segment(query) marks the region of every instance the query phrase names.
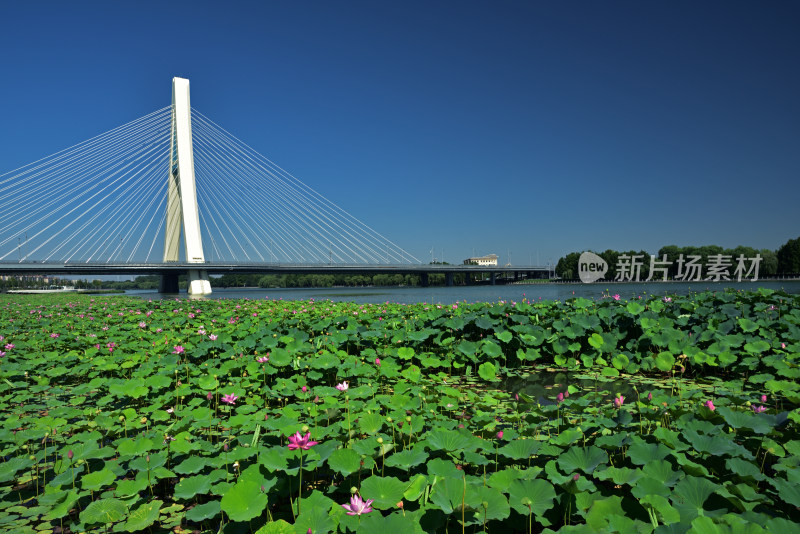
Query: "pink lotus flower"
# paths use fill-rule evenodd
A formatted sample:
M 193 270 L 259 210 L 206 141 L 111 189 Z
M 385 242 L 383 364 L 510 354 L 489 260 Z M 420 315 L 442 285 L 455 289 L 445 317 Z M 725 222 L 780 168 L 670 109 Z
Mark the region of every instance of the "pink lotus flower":
M 767 402 L 767 396 L 764 394 L 762 394 L 761 398 L 761 402 Z
M 347 381 L 343 381 L 345 382 L 336 385 L 336 389 L 342 392 L 346 392 L 348 390 L 349 386 L 348 382 Z
M 255 360 L 259 363 L 265 363 L 269 361 L 269 356 L 261 356 L 263 357 L 259 357 Z
M 221 400 L 223 400 L 221 401 L 230 405 L 234 405 L 236 401 L 239 397 L 233 394 L 228 394 L 223 396 Z
M 502 432 L 504 431 L 501 431 L 497 432 L 496 436 L 498 440 L 503 438 L 504 433 Z
M 649 392 L 647 397 L 648 401 L 651 401 L 653 397 L 652 392 Z
M 353 495 L 350 500 L 350 504 L 340 505 L 347 510 L 348 510 L 347 515 L 352 515 L 350 516 L 365 514 L 370 512 L 373 510 L 370 506 L 375 499 L 368 499 L 365 503 L 359 495 Z
M 624 396 L 620 394 L 614 400 L 614 404 L 616 408 L 621 408 L 621 407 L 624 403 Z
M 292 436 L 289 437 L 289 444 L 288 446 L 289 450 L 298 450 L 296 449 L 308 450 L 314 445 L 318 444 L 318 442 L 310 440 L 310 431 L 303 437 L 299 431 Z
M 210 340 L 214 341 L 217 340 L 218 336 L 214 334 L 211 334 L 208 336 Z
M 761 413 L 765 411 L 766 411 L 767 408 L 764 406 L 757 406 L 753 405 L 752 408 L 755 414 L 756 413 Z
M 786 346 L 785 342 L 782 342 L 781 344 L 781 348 L 784 349 L 786 348 Z
M 184 353 L 184 347 L 179 345 L 180 346 L 174 346 L 173 354 L 179 354 Z
M 375 363 L 379 368 L 381 365 L 381 360 L 379 358 L 375 358 Z
M 564 399 L 564 394 L 563 392 L 559 392 L 557 396 L 557 400 L 559 403 L 563 401 Z
M 301 391 L 304 393 L 307 392 L 308 388 L 305 385 L 301 387 Z
M 715 407 L 712 400 L 709 400 L 704 403 L 704 404 L 710 411 L 714 411 L 715 409 Z
M 620 299 L 620 295 L 618 294 L 614 294 L 612 298 L 616 301 L 619 301 Z
M 57 338 L 61 335 L 57 333 L 51 333 L 50 336 L 52 338 Z

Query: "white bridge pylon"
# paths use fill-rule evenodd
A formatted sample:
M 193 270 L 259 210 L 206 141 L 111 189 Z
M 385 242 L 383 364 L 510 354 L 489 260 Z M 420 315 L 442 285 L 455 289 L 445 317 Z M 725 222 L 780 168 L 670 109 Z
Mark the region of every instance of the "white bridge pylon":
M 178 262 L 181 232 L 182 229 L 187 263 L 205 264 L 205 259 L 202 242 L 195 179 L 191 123 L 189 80 L 177 77 L 173 79 L 172 102 L 172 118 L 165 233 L 163 262 Z M 188 291 L 190 295 L 203 295 L 211 293 L 211 287 L 206 270 L 200 268 L 188 270 L 189 284 Z

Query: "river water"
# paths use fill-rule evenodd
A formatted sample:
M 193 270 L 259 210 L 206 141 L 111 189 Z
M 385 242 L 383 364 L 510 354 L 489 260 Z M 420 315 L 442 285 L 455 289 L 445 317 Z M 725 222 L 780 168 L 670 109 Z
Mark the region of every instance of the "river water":
M 524 298 L 531 300 L 563 300 L 575 297 L 598 299 L 618 294 L 622 300 L 651 295 L 682 295 L 705 291 L 720 291 L 730 288 L 738 290 L 753 290 L 761 287 L 784 291 L 794 294 L 800 294 L 800 281 L 778 280 L 766 280 L 755 282 L 705 282 L 683 283 L 679 282 L 651 283 L 533 284 L 482 286 L 427 287 L 303 288 L 214 288 L 212 294 L 199 298 L 208 299 L 262 299 L 347 301 L 361 303 L 392 303 L 411 304 L 415 303 L 448 304 L 459 302 L 479 302 L 518 301 Z M 130 291 L 126 294 L 148 299 L 187 298 L 187 293 L 171 294 L 143 291 Z

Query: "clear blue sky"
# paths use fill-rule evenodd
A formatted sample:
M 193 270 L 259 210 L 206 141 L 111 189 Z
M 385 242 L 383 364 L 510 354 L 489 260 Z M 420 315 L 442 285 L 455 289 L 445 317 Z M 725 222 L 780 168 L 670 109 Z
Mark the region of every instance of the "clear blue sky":
M 502 2 L 352 2 L 2 2 L 0 11 L 0 174 L 168 105 L 174 75 L 191 79 L 193 106 L 312 187 L 423 260 L 429 260 L 431 246 L 450 263 L 475 254 L 496 253 L 516 264 L 554 261 L 570 251 L 615 249 L 656 251 L 661 245 L 743 245 L 774 249 L 800 233 L 800 4 L 796 2 Z

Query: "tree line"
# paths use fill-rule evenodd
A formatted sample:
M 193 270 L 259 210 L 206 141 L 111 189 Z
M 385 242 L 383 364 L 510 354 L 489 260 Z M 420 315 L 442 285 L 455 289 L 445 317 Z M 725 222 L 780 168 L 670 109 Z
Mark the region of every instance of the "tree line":
M 644 251 L 618 251 L 609 249 L 603 252 L 594 252 L 608 264 L 608 271 L 604 277 L 607 280 L 616 280 L 620 266 L 627 270 L 630 259 L 620 264 L 620 258 L 624 256 L 630 257 L 641 256 L 637 261 L 640 265 L 639 280 L 645 281 L 650 275 L 651 264 L 657 267 L 666 258 L 667 278 L 673 279 L 679 276 L 679 269 L 686 266 L 678 261 L 682 256 L 685 262 L 692 256 L 700 256 L 699 264 L 703 267 L 703 272 L 716 261 L 720 255 L 728 257 L 731 264 L 730 270 L 732 274 L 737 265 L 737 259 L 741 256 L 749 260 L 760 254 L 761 260 L 758 271 L 759 278 L 767 276 L 800 274 L 800 237 L 788 241 L 776 251 L 768 249 L 760 249 L 744 246 L 728 249 L 716 245 L 679 247 L 675 245 L 664 246 L 659 249 L 657 256 L 651 259 L 651 255 Z M 581 252 L 573 252 L 560 259 L 555 269 L 556 275 L 563 279 L 579 279 L 578 263 Z M 653 273 L 653 280 L 663 279 L 663 271 Z

